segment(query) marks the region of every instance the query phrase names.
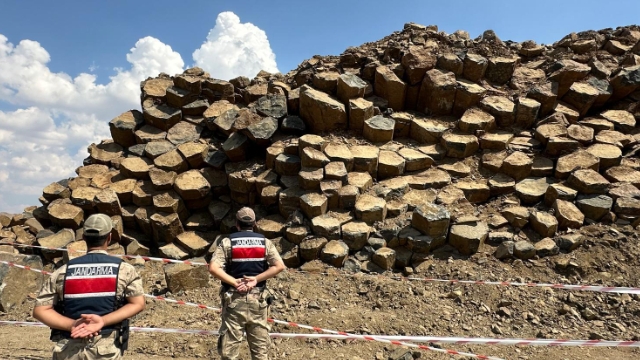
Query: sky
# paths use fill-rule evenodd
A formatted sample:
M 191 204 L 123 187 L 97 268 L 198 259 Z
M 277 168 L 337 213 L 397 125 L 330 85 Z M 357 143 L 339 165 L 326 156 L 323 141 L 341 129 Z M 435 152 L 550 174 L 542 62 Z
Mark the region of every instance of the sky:
M 37 204 L 43 188 L 50 183 L 71 176 L 87 155 L 87 145 L 109 137 L 108 121 L 122 112 L 139 107 L 139 81 L 164 71 L 173 75 L 193 66 L 200 66 L 217 78 L 228 79 L 241 75 L 252 77 L 260 70 L 286 73 L 313 55 L 338 55 L 348 47 L 379 39 L 403 28 L 404 23 L 434 24 L 447 33 L 465 29 L 474 38 L 491 28 L 504 40 L 522 41 L 529 40 L 549 44 L 572 32 L 628 25 L 640 22 L 640 1 L 615 1 L 615 8 L 596 0 L 535 1 L 501 0 L 484 1 L 356 1 L 232 1 L 194 0 L 182 2 L 161 0 L 151 1 L 85 1 L 3 0 L 0 6 L 0 211 L 19 212 L 26 206 Z

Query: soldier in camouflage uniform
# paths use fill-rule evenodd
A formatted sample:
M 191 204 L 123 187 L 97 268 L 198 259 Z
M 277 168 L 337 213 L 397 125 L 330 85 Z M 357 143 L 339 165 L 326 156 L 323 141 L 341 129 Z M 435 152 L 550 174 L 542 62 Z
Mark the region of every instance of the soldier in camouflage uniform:
M 260 234 L 253 232 L 256 219 L 254 211 L 250 208 L 246 207 L 239 210 L 236 216 L 236 226 L 239 231 L 222 240 L 215 252 L 209 265 L 209 270 L 212 275 L 222 281 L 221 293 L 222 311 L 222 321 L 218 343 L 218 352 L 223 360 L 237 360 L 242 337 L 246 333 L 252 360 L 268 360 L 269 337 L 268 312 L 269 299 L 266 290 L 266 281 L 284 270 L 285 266 L 277 250 L 271 241 Z

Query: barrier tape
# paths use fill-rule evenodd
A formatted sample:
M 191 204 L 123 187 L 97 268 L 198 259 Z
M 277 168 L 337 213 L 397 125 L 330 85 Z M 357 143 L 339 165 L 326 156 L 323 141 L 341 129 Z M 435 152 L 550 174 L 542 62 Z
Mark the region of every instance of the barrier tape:
M 362 340 L 382 342 L 391 344 L 416 348 L 429 351 L 440 352 L 452 355 L 457 355 L 486 360 L 504 360 L 500 358 L 455 351 L 456 350 L 441 349 L 402 341 L 381 339 L 372 336 L 368 336 L 352 334 L 300 324 L 268 318 L 269 322 L 281 324 L 293 327 L 308 329 L 313 331 L 339 335 L 345 337 Z M 209 309 L 220 312 L 221 309 L 201 304 L 193 303 L 170 299 L 160 296 L 156 296 L 144 294 L 145 297 L 151 298 L 157 300 L 164 301 L 181 305 L 197 307 L 203 309 Z M 0 260 L 0 263 L 19 268 L 29 270 L 48 275 L 53 274 L 40 269 L 35 269 L 28 266 L 21 265 L 6 261 Z M 181 333 L 191 333 L 187 330 L 169 329 L 170 332 Z M 16 322 L 22 325 L 29 323 L 23 322 Z M 198 331 L 197 334 L 206 334 Z
M 8 265 L 10 267 L 14 267 L 18 268 L 32 271 L 44 274 L 45 275 L 50 275 L 53 273 L 40 269 L 33 268 L 29 266 L 17 264 L 9 261 L 0 260 L 0 263 Z
M 167 263 L 176 263 L 192 265 L 197 266 L 205 266 L 209 264 L 204 263 L 194 262 L 187 260 L 177 260 L 165 258 L 153 257 L 137 255 L 132 255 L 110 254 L 112 256 L 129 259 L 141 259 L 147 261 L 151 261 Z M 11 245 L 21 247 L 33 248 L 53 251 L 57 251 L 77 253 L 86 253 L 86 251 L 80 250 L 71 250 L 63 248 L 44 247 L 42 246 L 22 244 L 13 242 L 9 243 L 0 243 L 0 245 Z
M 640 341 L 620 341 L 598 340 L 542 339 L 493 338 L 436 337 L 420 336 L 399 336 L 377 335 L 354 335 L 313 334 L 291 333 L 269 333 L 270 337 L 274 338 L 293 339 L 323 339 L 346 340 L 352 339 L 356 340 L 362 337 L 368 337 L 393 341 L 411 340 L 415 342 L 426 342 L 444 344 L 477 345 L 531 346 L 574 347 L 640 347 Z M 219 335 L 219 331 L 207 330 L 173 329 L 161 328 L 130 327 L 131 330 L 137 332 L 175 333 L 205 335 Z M 32 322 L 8 321 L 0 321 L 0 325 L 10 325 L 44 327 L 48 327 L 42 323 Z
M 485 360 L 505 360 L 497 357 L 491 357 L 469 353 L 430 347 L 422 345 L 401 342 L 396 340 L 387 340 L 371 336 L 350 335 L 348 336 L 340 336 L 337 338 L 342 340 L 349 339 L 375 341 L 417 348 L 453 355 L 465 356 Z M 167 333 L 206 335 L 219 335 L 219 331 L 205 330 L 171 329 L 161 328 L 129 327 L 131 331 L 136 332 Z M 275 338 L 294 338 L 298 339 L 311 338 L 319 338 L 312 336 L 318 334 L 293 334 L 269 333 L 270 337 Z M 5 321 L 0 321 L 0 325 L 14 325 L 21 326 L 48 327 L 42 323 L 30 322 Z
M 632 294 L 636 294 L 640 295 L 640 287 L 619 287 L 588 285 L 559 284 L 543 283 L 535 283 L 531 282 L 525 283 L 501 281 L 468 280 L 446 279 L 423 278 L 415 277 L 403 277 L 395 275 L 386 278 L 399 280 L 420 281 L 434 283 L 464 284 L 477 285 L 511 286 L 520 287 L 539 287 L 577 291 L 585 291 L 609 293 Z M 154 261 L 166 263 L 180 263 L 197 266 L 208 265 L 207 263 L 193 262 L 186 260 L 176 260 L 163 258 L 134 255 L 113 255 L 113 256 L 130 259 L 142 259 L 146 261 Z M 69 251 L 68 249 L 60 248 L 53 248 L 15 243 L 2 243 L 1 245 L 11 245 L 59 251 Z M 296 270 L 295 272 L 306 274 L 335 275 L 324 272 L 308 272 Z M 353 276 L 351 275 L 339 274 L 342 276 Z

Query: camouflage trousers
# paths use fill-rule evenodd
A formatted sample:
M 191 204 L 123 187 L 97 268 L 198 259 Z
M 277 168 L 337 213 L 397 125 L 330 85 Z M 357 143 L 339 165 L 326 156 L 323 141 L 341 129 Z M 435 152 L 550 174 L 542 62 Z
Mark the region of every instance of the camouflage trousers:
M 246 334 L 252 360 L 267 360 L 270 343 L 268 319 L 268 305 L 266 300 L 267 292 L 254 289 L 244 295 L 233 290 L 222 293 L 222 321 L 218 343 L 218 352 L 222 360 L 235 360 L 239 359 L 239 352 L 244 332 Z
M 53 351 L 52 360 L 118 360 L 122 359 L 121 350 L 115 344 L 115 339 L 116 331 L 104 337 L 100 336 L 91 339 L 62 339 L 57 342 Z

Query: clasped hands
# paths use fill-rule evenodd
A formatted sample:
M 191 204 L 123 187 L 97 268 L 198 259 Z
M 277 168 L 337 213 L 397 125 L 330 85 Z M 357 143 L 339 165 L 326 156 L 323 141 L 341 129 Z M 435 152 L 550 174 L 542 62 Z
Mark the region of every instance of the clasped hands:
M 238 292 L 242 293 L 246 293 L 248 292 L 257 286 L 257 282 L 256 277 L 245 276 L 244 275 L 242 279 L 235 279 L 235 287 Z
M 91 338 L 95 336 L 99 335 L 100 331 L 104 325 L 104 321 L 101 316 L 93 314 L 82 314 L 80 318 L 74 321 L 74 323 L 71 329 L 71 338 Z

